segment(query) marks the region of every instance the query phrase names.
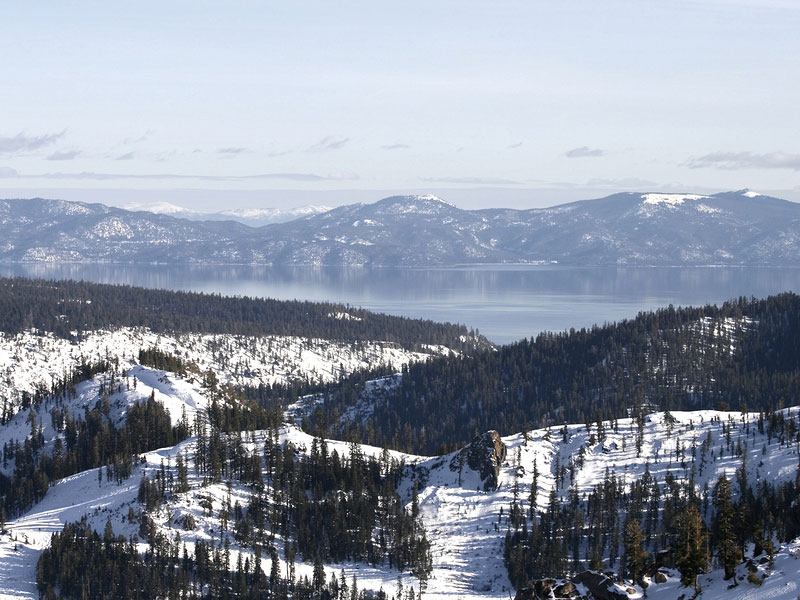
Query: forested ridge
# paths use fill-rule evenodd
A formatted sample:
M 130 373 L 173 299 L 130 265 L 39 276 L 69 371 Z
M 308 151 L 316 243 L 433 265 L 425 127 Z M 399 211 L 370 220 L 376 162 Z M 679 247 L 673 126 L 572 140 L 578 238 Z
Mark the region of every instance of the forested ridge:
M 761 410 L 797 404 L 800 391 L 800 295 L 787 293 L 761 300 L 742 298 L 717 306 L 694 308 L 667 308 L 609 325 L 558 333 L 542 333 L 535 338 L 466 356 L 444 357 L 404 367 L 399 385 L 383 393 L 366 417 L 343 420 L 339 417 L 356 404 L 366 385 L 356 377 L 330 386 L 323 392 L 325 399 L 303 423 L 314 434 L 358 440 L 403 450 L 430 454 L 454 450 L 485 430 L 496 429 L 504 436 L 522 429 L 574 422 L 592 422 L 630 416 L 638 411 L 716 408 Z
M 2 446 L 2 460 L 4 468 L 13 462 L 13 469 L 10 475 L 0 473 L 0 522 L 4 526 L 7 517 L 17 516 L 44 497 L 51 485 L 60 479 L 92 468 L 105 467 L 107 478 L 121 481 L 130 476 L 137 455 L 142 452 L 174 444 L 186 438 L 189 433 L 187 422 L 173 426 L 165 408 L 152 397 L 145 401 L 136 403 L 128 408 L 124 424 L 114 424 L 110 418 L 109 394 L 123 386 L 130 386 L 130 380 L 122 374 L 115 372 L 112 365 L 105 363 L 85 367 L 62 383 L 53 385 L 50 395 L 36 395 L 30 405 L 27 419 L 30 424 L 30 433 L 22 440 L 11 440 Z M 89 379 L 102 374 L 103 380 L 97 401 L 91 409 L 86 409 L 82 418 L 71 417 L 65 406 L 75 395 L 75 385 Z M 39 421 L 38 412 L 48 411 L 58 435 L 48 452 Z
M 97 484 L 119 485 L 149 460 L 143 454 L 188 440 L 184 449 L 161 459 L 161 468 L 142 467 L 137 496 L 130 504 L 122 526 L 128 536 L 114 536 L 121 517 L 100 536 L 87 522 L 67 525 L 38 563 L 38 587 L 44 597 L 176 597 L 257 597 L 362 600 L 353 581 L 325 576 L 324 564 L 352 563 L 414 574 L 424 589 L 434 564 L 428 531 L 441 529 L 423 523 L 418 491 L 431 503 L 429 472 L 393 457 L 387 448 L 437 455 L 460 447 L 485 430 L 520 434 L 517 451 L 497 467 L 514 473 L 512 502 L 492 520 L 511 583 L 519 589 L 540 578 L 570 576 L 586 568 L 608 570 L 637 583 L 665 562 L 678 568 L 686 586 L 698 585 L 696 576 L 717 565 L 729 576 L 747 556 L 772 561 L 776 545 L 800 535 L 800 470 L 786 460 L 781 468 L 792 473 L 772 481 L 764 464 L 768 450 L 789 456 L 800 448 L 800 415 L 780 408 L 800 405 L 800 296 L 788 293 L 761 300 L 742 298 L 717 307 L 667 308 L 606 326 L 542 335 L 507 346 L 448 356 L 404 367 L 399 377 L 385 364 L 341 376 L 332 384 L 308 380 L 252 387 L 221 384 L 222 376 L 156 347 L 143 347 L 122 369 L 113 356 L 97 364 L 85 364 L 23 398 L 29 429 L 3 446 L 6 475 L 0 475 L 0 517 L 16 517 L 43 498 L 53 481 L 97 466 Z M 205 402 L 191 418 L 176 422 L 149 391 L 136 399 L 136 379 L 126 369 L 142 373 L 156 368 L 159 388 L 169 398 L 172 375 Z M 232 315 L 226 298 L 189 294 L 186 306 L 170 295 L 178 330 L 206 317 L 210 327 L 237 327 L 246 321 Z M 283 424 L 285 408 L 308 393 L 316 408 L 302 418 L 306 434 Z M 707 409 L 741 411 L 707 423 L 676 420 L 669 411 Z M 127 316 L 93 297 L 74 304 L 99 307 L 93 318 L 106 321 Z M 188 309 L 206 298 L 225 305 L 223 312 L 199 318 Z M 637 457 L 645 475 L 631 479 L 616 471 L 615 462 Z M 127 392 L 132 393 L 122 421 L 115 422 L 110 407 Z M 654 411 L 666 411 L 662 432 L 644 434 Z M 552 445 L 555 453 L 540 478 L 535 455 Z M 295 576 L 295 561 L 314 562 L 314 579 Z M 151 292 L 122 286 L 98 286 L 110 296 Z M 595 464 L 582 474 L 583 464 L 594 456 L 609 456 L 605 474 Z M 55 437 L 45 442 L 38 416 L 47 414 Z M 80 415 L 68 407 L 78 394 L 91 394 Z M 232 552 L 243 552 L 250 562 L 231 565 Z M 328 309 L 315 304 L 336 326 L 360 321 L 329 318 Z M 383 453 L 370 455 L 360 444 L 384 446 Z M 717 463 L 737 465 L 717 477 Z M 755 566 L 750 572 L 752 586 L 761 584 Z M 4 409 L 1 421 L 22 420 Z M 147 542 L 148 552 L 137 553 L 135 542 Z M 166 330 L 169 311 L 156 313 Z
M 96 284 L 83 281 L 57 281 L 21 278 L 0 278 L 0 331 L 16 333 L 33 328 L 69 338 L 73 333 L 120 327 L 146 327 L 156 332 L 224 333 L 256 336 L 263 335 L 295 336 L 352 342 L 377 340 L 395 343 L 405 348 L 416 349 L 432 344 L 443 345 L 455 350 L 470 350 L 476 345 L 490 346 L 486 340 L 473 338 L 465 326 L 393 316 L 338 304 L 239 297 L 225 297 L 215 294 L 147 289 L 125 285 Z
M 640 454 L 645 416 L 637 417 L 632 433 L 623 432 L 617 422 L 587 425 L 588 441 L 564 463 L 556 465 L 554 485 L 550 488 L 546 505 L 539 501 L 545 475 L 534 462 L 529 493 L 520 493 L 520 481 L 515 477 L 513 501 L 501 519 L 506 528 L 504 558 L 512 584 L 519 589 L 543 577 L 564 577 L 588 568 L 598 571 L 612 570 L 628 580 L 638 582 L 659 568 L 678 568 L 684 586 L 699 586 L 697 576 L 713 567 L 723 569 L 726 581 L 733 579 L 736 568 L 749 557 L 747 580 L 752 584 L 761 585 L 754 559 L 763 564 L 774 560 L 777 542 L 786 543 L 800 535 L 800 464 L 785 467 L 789 476 L 778 480 L 763 476 L 764 458 L 769 452 L 793 454 L 800 443 L 800 413 L 767 411 L 753 419 L 751 415 L 732 416 L 703 425 L 705 433 L 696 432 L 701 423 L 680 423 L 668 412 L 664 414 L 667 438 L 675 446 L 662 454 Z M 610 469 L 588 490 L 579 488 L 578 482 L 590 452 L 599 443 L 606 453 L 618 451 L 618 439 L 627 437 L 637 440 L 628 447 L 647 461 L 642 476 L 625 483 L 624 473 Z M 566 429 L 553 435 L 571 437 Z M 720 470 L 717 465 L 736 465 Z M 617 439 L 609 446 L 608 437 Z

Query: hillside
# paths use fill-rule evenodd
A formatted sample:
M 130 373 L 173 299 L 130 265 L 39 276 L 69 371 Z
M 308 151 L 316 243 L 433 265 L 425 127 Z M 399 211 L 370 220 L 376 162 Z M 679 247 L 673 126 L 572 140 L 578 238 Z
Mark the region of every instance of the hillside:
M 168 597 L 186 589 L 191 597 L 413 600 L 420 597 L 530 600 L 545 588 L 588 598 L 609 594 L 614 599 L 688 597 L 707 598 L 796 598 L 800 563 L 800 406 L 796 400 L 798 296 L 786 294 L 763 300 L 741 300 L 718 307 L 668 309 L 591 331 L 545 334 L 530 342 L 457 356 L 444 347 L 429 346 L 426 353 L 380 342 L 349 343 L 318 338 L 117 328 L 67 337 L 29 329 L 0 336 L 0 443 L 4 455 L 0 467 L 0 597 Z M 424 420 L 408 439 L 381 439 L 380 427 L 353 427 L 399 418 L 385 411 L 399 391 L 412 417 Z M 493 424 L 459 442 L 445 413 L 432 409 L 447 407 Z M 420 432 L 449 451 L 410 453 L 397 446 L 419 444 Z M 472 389 L 482 404 L 466 404 L 460 395 L 437 398 L 434 389 Z M 313 417 L 322 409 L 335 436 L 312 436 Z M 519 377 L 537 376 L 539 396 L 518 395 Z M 560 400 L 558 419 L 536 426 L 530 416 L 553 413 L 551 395 Z M 614 397 L 607 375 L 618 371 L 623 384 Z M 502 405 L 487 392 L 497 385 Z M 739 401 L 721 409 L 721 398 Z
M 361 380 L 330 387 L 321 396 L 324 402 L 309 403 L 304 410 L 304 427 L 320 435 L 352 437 L 403 450 L 427 453 L 447 451 L 464 444 L 480 432 L 495 428 L 505 436 L 525 426 L 534 428 L 578 422 L 587 423 L 631 416 L 642 410 L 683 410 L 712 409 L 769 410 L 799 403 L 800 394 L 800 296 L 788 293 L 760 300 L 742 298 L 719 306 L 678 308 L 670 307 L 611 324 L 559 333 L 546 333 L 492 350 L 478 351 L 468 356 L 442 357 L 403 369 L 402 375 L 377 388 L 365 389 Z
M 463 264 L 510 263 L 557 263 L 567 265 L 800 265 L 800 204 L 741 190 L 710 195 L 691 194 L 627 193 L 540 209 L 519 210 L 501 209 L 462 210 L 434 196 L 395 196 L 370 204 L 353 204 L 322 212 L 310 210 L 307 215 L 287 222 L 253 227 L 238 222 L 185 219 L 169 214 L 126 210 L 102 205 L 39 199 L 0 201 L 0 262 L 87 262 L 187 264 L 431 266 Z
M 122 285 L 95 284 L 83 281 L 55 281 L 19 278 L 0 278 L 0 332 L 15 333 L 35 329 L 67 338 L 79 337 L 82 332 L 123 327 L 145 327 L 159 333 L 199 333 L 259 336 L 278 335 L 343 341 L 352 344 L 364 341 L 379 341 L 396 344 L 403 348 L 420 350 L 432 345 L 445 345 L 453 349 L 468 349 L 491 346 L 486 339 L 471 334 L 465 326 L 388 315 L 334 303 L 277 300 L 245 297 L 225 297 L 215 294 L 146 289 Z
M 36 598 L 34 563 L 50 542 L 50 535 L 79 520 L 101 533 L 109 527 L 115 536 L 139 537 L 138 550 L 173 541 L 193 555 L 199 546 L 221 552 L 223 547 L 231 565 L 239 564 L 239 555 L 253 564 L 256 546 L 246 540 L 243 528 L 255 509 L 254 499 L 262 496 L 270 506 L 278 496 L 280 476 L 275 470 L 280 461 L 319 461 L 321 447 L 328 458 L 374 457 L 381 464 L 396 463 L 402 470 L 396 489 L 410 514 L 416 504 L 430 544 L 431 570 L 424 580 L 425 598 L 450 598 L 455 591 L 462 598 L 507 598 L 513 591 L 503 560 L 506 533 L 515 531 L 511 523 L 515 498 L 527 508 L 535 475 L 535 500 L 543 520 L 552 508 L 551 489 L 562 511 L 585 510 L 590 523 L 591 499 L 610 477 L 619 493 L 632 494 L 644 477 L 664 492 L 652 497 L 663 510 L 643 512 L 643 523 L 657 527 L 675 490 L 693 490 L 702 497 L 721 474 L 733 478 L 747 457 L 747 483 L 755 492 L 760 485 L 793 485 L 798 473 L 795 434 L 779 433 L 779 421 L 797 430 L 798 409 L 787 409 L 764 423 L 763 415 L 706 411 L 649 414 L 643 423 L 640 456 L 634 443 L 639 425 L 630 418 L 602 424 L 606 433 L 600 442 L 597 428 L 576 425 L 530 431 L 502 438 L 507 457 L 497 468 L 497 489 L 484 490 L 486 480 L 466 462 L 457 468 L 459 452 L 444 457 L 424 457 L 384 451 L 374 447 L 316 440 L 291 426 L 230 435 L 219 480 L 198 460 L 211 429 L 171 447 L 144 453 L 128 479 L 119 480 L 106 469 L 91 469 L 62 479 L 28 512 L 8 522 L 0 546 L 4 567 L 0 572 L 0 591 L 5 597 Z M 152 394 L 167 407 L 174 423 L 208 407 L 208 390 L 175 374 L 133 365 L 126 376 L 138 379 L 138 385 L 109 395 L 111 421 L 123 419 L 127 406 Z M 701 576 L 702 599 L 775 597 L 794 600 L 800 565 L 800 540 L 775 549 L 774 565 L 756 560 L 758 578 L 765 578 L 760 587 L 746 581 L 747 567 L 739 567 L 740 587 L 730 592 L 720 570 Z M 354 575 L 360 588 L 396 594 L 399 585 L 419 591 L 420 580 L 389 566 L 349 560 L 325 562 L 326 580 L 333 576 L 351 583 Z M 314 578 L 314 557 L 300 553 L 287 560 L 284 534 L 268 521 L 262 569 L 283 574 L 293 569 L 296 577 Z M 99 400 L 107 374 L 77 386 L 75 397 L 60 405 L 76 417 Z M 662 568 L 667 581 L 657 584 L 649 577 L 648 597 L 673 598 L 691 591 L 680 586 L 678 571 Z M 1 443 L 25 437 L 31 426 L 26 414 L 19 414 L 0 430 Z M 49 418 L 53 400 L 45 400 L 39 411 L 45 452 L 52 451 L 54 438 L 60 435 Z M 260 455 L 262 488 L 235 465 Z M 142 495 L 144 476 L 156 486 Z M 655 537 L 648 551 L 664 547 Z M 583 543 L 577 550 L 581 562 L 587 550 Z M 412 495 L 415 480 L 419 489 L 416 503 Z M 641 597 L 641 589 L 635 586 L 631 598 Z M 583 499 L 573 507 L 569 498 Z M 606 557 L 607 569 L 616 566 Z

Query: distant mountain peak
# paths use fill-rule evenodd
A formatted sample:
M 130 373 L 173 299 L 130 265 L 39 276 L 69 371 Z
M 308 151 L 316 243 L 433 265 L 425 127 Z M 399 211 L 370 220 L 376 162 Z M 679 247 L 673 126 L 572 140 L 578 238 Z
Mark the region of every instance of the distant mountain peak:
M 425 201 L 438 202 L 455 208 L 455 205 L 435 195 L 431 194 L 424 195 L 416 195 L 411 197 L 420 200 Z
M 744 188 L 736 191 L 734 193 L 750 198 L 760 197 L 764 195 L 754 191 L 753 191 L 748 188 Z
M 163 201 L 149 204 L 135 203 L 126 205 L 123 209 L 131 211 L 147 212 L 196 221 L 207 220 L 211 221 L 232 220 L 254 227 L 269 224 L 286 222 L 294 219 L 322 213 L 329 211 L 331 207 L 319 205 L 309 205 L 293 208 L 235 208 L 214 212 L 188 209 L 168 202 Z
M 276 208 L 235 208 L 222 211 L 217 214 L 246 219 L 256 220 L 259 219 L 266 221 L 277 222 L 284 220 L 322 213 L 330 211 L 332 207 L 321 205 L 305 205 L 300 207 L 284 209 Z
M 434 214 L 444 210 L 456 209 L 456 206 L 434 195 L 402 195 L 387 197 L 373 205 L 380 210 L 386 210 L 393 214 L 404 214 L 408 213 L 425 214 Z
M 135 211 L 140 211 L 149 212 L 157 214 L 163 214 L 170 215 L 187 213 L 188 212 L 196 213 L 199 211 L 192 211 L 183 207 L 164 201 L 148 204 L 142 203 L 130 203 L 123 206 L 124 210 Z
M 707 196 L 692 194 L 668 193 L 647 193 L 641 195 L 644 204 L 653 205 L 663 205 L 672 207 L 676 207 L 682 204 L 687 200 L 699 200 L 707 198 Z

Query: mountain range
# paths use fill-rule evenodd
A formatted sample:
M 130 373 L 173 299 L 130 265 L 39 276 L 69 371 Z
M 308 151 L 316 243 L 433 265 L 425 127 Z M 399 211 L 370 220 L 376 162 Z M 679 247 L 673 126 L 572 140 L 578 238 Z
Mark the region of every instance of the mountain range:
M 232 212 L 211 215 L 156 212 L 40 198 L 0 201 L 0 262 L 85 262 L 202 264 L 430 266 L 490 263 L 555 263 L 569 265 L 800 265 L 800 204 L 743 190 L 713 194 L 618 193 L 601 199 L 579 201 L 548 208 L 463 210 L 434 196 L 393 196 L 371 204 L 353 204 L 321 212 L 309 207 L 307 215 L 288 221 L 255 227 L 235 220 Z M 240 221 L 260 217 L 236 213 Z M 227 214 L 232 220 L 217 220 Z
M 329 211 L 333 207 L 321 205 L 307 205 L 299 207 L 285 209 L 273 208 L 236 208 L 219 211 L 208 212 L 189 209 L 167 202 L 159 202 L 151 204 L 134 203 L 122 207 L 128 210 L 135 211 L 143 211 L 196 221 L 234 221 L 255 227 L 276 223 L 282 223 L 302 217 L 321 213 Z

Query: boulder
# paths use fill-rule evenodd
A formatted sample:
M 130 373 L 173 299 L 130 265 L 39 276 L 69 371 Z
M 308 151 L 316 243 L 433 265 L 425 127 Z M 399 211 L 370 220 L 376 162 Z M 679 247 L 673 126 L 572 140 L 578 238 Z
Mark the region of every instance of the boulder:
M 654 580 L 656 584 L 661 584 L 666 582 L 667 578 L 666 574 L 660 571 L 657 571 L 654 576 Z
M 464 448 L 451 460 L 450 467 L 451 471 L 458 471 L 466 465 L 474 471 L 478 472 L 484 484 L 484 491 L 496 490 L 501 466 L 507 455 L 507 449 L 498 432 L 493 430 L 485 433 L 475 438 L 468 446 Z
M 559 599 L 564 599 L 576 597 L 579 593 L 575 585 L 571 582 L 568 581 L 554 588 L 554 596 Z
M 613 581 L 603 574 L 591 571 L 585 571 L 573 577 L 573 581 L 584 585 L 596 600 L 630 600 L 628 595 L 615 589 Z
M 574 585 L 569 582 L 558 585 L 556 580 L 548 578 L 532 581 L 528 587 L 518 590 L 514 600 L 554 600 L 567 600 L 578 594 Z

